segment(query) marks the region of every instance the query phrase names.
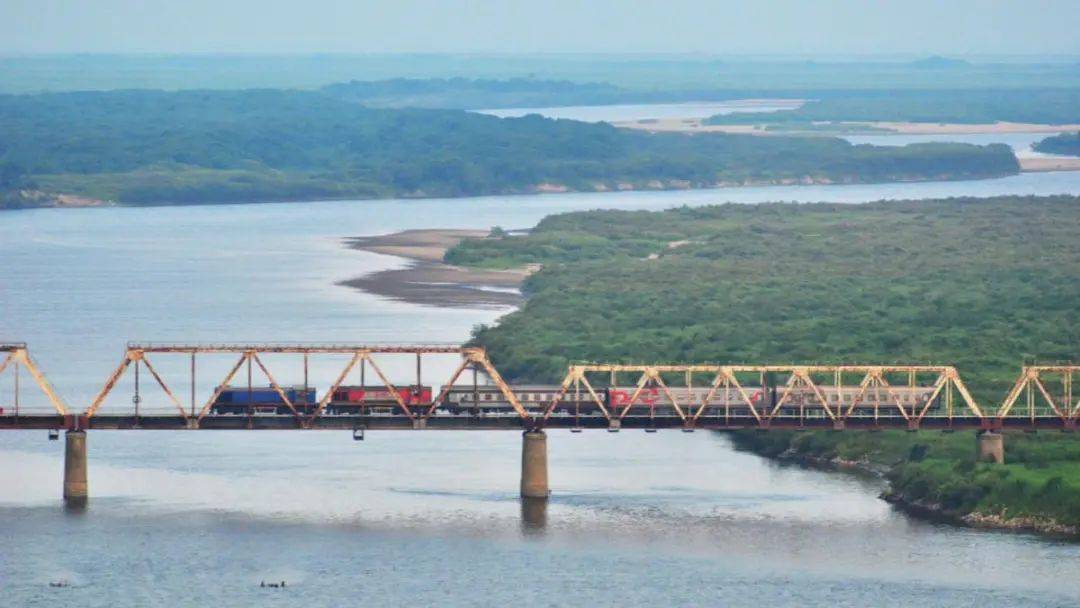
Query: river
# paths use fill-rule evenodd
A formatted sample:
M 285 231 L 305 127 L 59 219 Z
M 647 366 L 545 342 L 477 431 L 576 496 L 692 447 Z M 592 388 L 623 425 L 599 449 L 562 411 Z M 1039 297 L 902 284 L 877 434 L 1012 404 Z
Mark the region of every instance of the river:
M 63 442 L 48 442 L 43 432 L 0 432 L 0 605 L 334 606 L 364 602 L 380 605 L 684 605 L 1067 606 L 1080 596 L 1080 547 L 1021 535 L 980 532 L 912 520 L 876 498 L 880 482 L 780 466 L 733 449 L 724 435 L 705 433 L 549 433 L 553 497 L 545 515 L 524 517 L 517 496 L 520 438 L 516 433 L 370 433 L 363 443 L 336 432 L 90 432 L 91 506 L 84 514 L 67 514 L 59 504 Z M 344 248 L 341 238 L 426 227 L 531 226 L 548 213 L 591 208 L 655 209 L 729 201 L 745 203 L 773 200 L 859 202 L 882 199 L 1008 194 L 1080 193 L 1080 173 L 1038 173 L 987 181 L 874 185 L 735 188 L 725 190 L 551 195 L 441 200 L 294 203 L 153 208 L 50 209 L 0 213 L 0 339 L 24 340 L 71 407 L 82 408 L 116 363 L 127 340 L 240 341 L 462 341 L 474 324 L 491 322 L 505 311 L 444 309 L 387 301 L 334 284 L 340 280 L 404 263 L 394 258 Z M 115 407 L 130 406 L 129 385 L 120 386 Z M 259 588 L 262 581 L 287 580 L 286 590 Z M 318 369 L 312 384 L 327 385 L 331 371 Z M 47 583 L 63 578 L 72 586 L 52 589 Z M 0 403 L 10 399 L 11 386 L 3 385 Z M 408 373 L 407 361 L 390 372 Z

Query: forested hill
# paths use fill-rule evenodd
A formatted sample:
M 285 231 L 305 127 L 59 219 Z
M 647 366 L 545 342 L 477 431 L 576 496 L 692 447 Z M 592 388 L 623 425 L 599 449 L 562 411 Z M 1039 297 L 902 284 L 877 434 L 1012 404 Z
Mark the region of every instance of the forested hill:
M 1034 149 L 1039 152 L 1052 154 L 1080 156 L 1080 132 L 1064 133 L 1043 139 L 1034 145 Z
M 899 180 L 979 178 L 1016 173 L 1018 164 L 1007 146 L 927 144 L 898 147 L 854 146 L 840 139 L 664 134 L 623 131 L 607 125 L 529 117 L 508 120 L 456 110 L 372 109 L 319 92 L 254 90 L 246 91 L 123 91 L 0 96 L 0 185 L 9 206 L 35 203 L 26 193 L 63 193 L 127 203 L 176 203 L 416 196 L 460 196 L 558 189 L 585 190 L 632 188 L 700 187 L 721 184 L 797 182 L 869 182 Z

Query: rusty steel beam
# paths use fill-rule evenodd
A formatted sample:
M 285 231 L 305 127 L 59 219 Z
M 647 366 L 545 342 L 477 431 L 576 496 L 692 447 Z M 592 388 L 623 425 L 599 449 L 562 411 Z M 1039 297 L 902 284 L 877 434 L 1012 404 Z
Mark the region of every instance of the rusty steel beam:
M 20 366 L 26 369 L 40 390 L 58 414 L 65 417 L 68 413 L 68 409 L 65 403 L 56 392 L 29 354 L 26 344 L 19 342 L 0 343 L 0 351 L 9 353 L 0 364 L 0 374 L 10 365 L 15 363 L 16 369 Z M 15 398 L 18 399 L 18 393 Z
M 725 370 L 735 373 L 750 372 L 791 372 L 797 369 L 803 370 L 807 373 L 831 373 L 837 371 L 845 373 L 876 371 L 882 373 L 909 372 L 939 372 L 956 369 L 952 366 L 940 365 L 803 365 L 798 364 L 784 365 L 769 364 L 765 365 L 689 364 L 688 365 L 672 364 L 655 365 L 647 364 L 619 364 L 575 363 L 570 367 L 588 372 L 641 372 L 648 367 L 660 373 L 679 372 L 715 372 Z
M 234 344 L 138 343 L 128 343 L 128 350 L 156 353 L 181 353 L 220 354 L 254 352 L 269 354 L 281 353 L 290 354 L 350 354 L 360 352 L 368 352 L 374 354 L 462 354 L 484 349 L 477 347 L 464 347 L 459 345 L 441 344 L 399 344 L 305 343 L 238 343 Z
M 177 398 L 169 388 L 153 366 L 151 364 L 148 358 L 144 355 L 142 358 L 142 363 L 146 365 L 152 376 L 160 387 L 168 397 L 174 406 L 179 412 L 181 416 L 187 419 L 188 415 L 183 406 Z
M 1080 414 L 1080 401 L 1074 405 L 1072 391 L 1073 375 L 1080 372 L 1080 365 L 1034 365 L 1023 367 L 1020 375 L 1006 396 L 996 414 L 999 421 L 1009 417 L 1022 392 L 1027 394 L 1027 416 L 1035 420 L 1039 395 L 1058 418 L 1069 424 L 1074 424 Z M 1043 381 L 1043 374 L 1061 375 L 1063 394 L 1060 404 L 1050 393 Z
M 301 420 L 301 415 L 295 408 L 292 402 L 281 388 L 275 379 L 256 353 L 252 353 L 252 358 L 270 383 L 272 388 L 278 395 L 293 414 L 295 418 L 299 421 Z
M 324 396 L 320 401 L 310 417 L 309 423 L 313 423 L 322 413 L 328 404 L 334 394 L 345 380 L 351 370 L 355 367 L 356 363 L 364 360 L 367 356 L 357 351 L 353 356 Z

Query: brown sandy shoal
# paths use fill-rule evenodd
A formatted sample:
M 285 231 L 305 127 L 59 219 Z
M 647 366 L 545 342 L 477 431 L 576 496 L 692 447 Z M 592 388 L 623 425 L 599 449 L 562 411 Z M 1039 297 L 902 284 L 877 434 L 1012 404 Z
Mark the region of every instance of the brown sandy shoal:
M 350 248 L 404 258 L 411 262 L 405 268 L 384 270 L 345 281 L 341 284 L 395 300 L 440 307 L 473 308 L 500 308 L 520 305 L 524 299 L 517 289 L 530 271 L 526 269 L 512 270 L 485 270 L 464 268 L 443 263 L 442 259 L 448 249 L 465 239 L 486 238 L 488 230 L 409 230 L 391 234 L 345 239 Z
M 885 130 L 893 134 L 991 134 L 1014 133 L 1052 133 L 1080 131 L 1080 125 L 1072 124 L 1056 125 L 1002 122 L 983 124 L 950 124 L 903 122 L 849 122 L 842 121 L 834 123 L 839 127 L 856 130 L 860 127 L 867 127 L 867 134 L 889 134 L 878 130 Z M 656 132 L 702 132 L 735 133 L 763 135 L 783 135 L 788 133 L 782 130 L 766 130 L 756 125 L 749 124 L 727 125 L 711 125 L 703 124 L 701 119 L 693 118 L 669 118 L 649 121 L 628 121 L 616 122 L 614 126 Z M 768 123 L 767 114 L 762 114 L 762 124 Z M 830 133 L 822 130 L 821 135 L 826 136 Z M 790 132 L 800 132 L 797 127 Z
M 1030 157 L 1019 159 L 1021 170 L 1027 172 L 1071 171 L 1080 171 L 1080 157 Z

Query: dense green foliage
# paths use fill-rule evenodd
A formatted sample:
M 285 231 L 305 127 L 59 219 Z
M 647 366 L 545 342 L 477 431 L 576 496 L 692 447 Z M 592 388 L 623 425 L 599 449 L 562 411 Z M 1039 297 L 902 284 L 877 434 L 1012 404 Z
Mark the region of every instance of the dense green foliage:
M 786 431 L 738 432 L 733 437 L 737 445 L 771 457 L 784 456 L 799 459 L 859 461 L 887 469 L 891 495 L 909 502 L 939 506 L 944 514 L 958 516 L 974 512 L 1048 518 L 1067 525 L 1080 526 L 1080 439 L 1071 434 L 1049 433 L 1034 435 L 1015 433 L 1006 435 L 1006 465 L 981 464 L 974 461 L 975 441 L 971 433 L 952 433 L 923 432 L 916 434 L 894 431 L 871 434 L 859 433 L 802 433 Z
M 492 266 L 545 264 L 525 285 L 531 297 L 524 308 L 476 335 L 489 348 L 505 373 L 523 379 L 550 380 L 560 374 L 569 358 L 621 361 L 639 360 L 793 362 L 947 362 L 956 364 L 985 400 L 1000 399 L 1023 357 L 1062 360 L 1080 354 L 1077 269 L 1080 265 L 1080 244 L 1073 229 L 1080 223 L 1080 198 L 1066 196 L 1039 198 L 1013 197 L 845 204 L 732 204 L 658 212 L 597 211 L 550 216 L 527 236 L 464 242 L 447 253 L 453 263 Z
M 1045 153 L 1054 154 L 1080 156 L 1080 132 L 1064 133 L 1046 138 L 1036 143 L 1033 147 L 1036 151 Z
M 1080 282 L 1080 243 L 1074 231 L 1080 223 L 1080 197 L 1060 196 L 884 202 L 862 205 L 828 204 L 725 205 L 654 212 L 597 211 L 548 216 L 529 234 L 464 242 L 446 254 L 450 262 L 495 267 L 542 263 L 544 268 L 526 282 L 527 304 L 492 327 L 478 327 L 473 340 L 486 347 L 504 375 L 518 380 L 548 382 L 561 378 L 569 360 L 616 362 L 850 363 L 930 362 L 954 364 L 982 404 L 999 404 L 1024 359 L 1067 360 L 1080 355 Z M 963 440 L 925 432 L 888 434 L 831 433 L 765 434 L 780 452 L 794 446 L 803 453 L 904 464 L 891 472 L 895 489 L 915 499 L 938 502 L 957 512 L 1010 506 L 1010 515 L 1034 513 L 1080 524 L 1080 440 L 1048 434 L 1007 440 L 1008 468 L 970 467 L 974 448 L 970 434 L 956 434 Z M 917 464 L 903 460 L 916 444 L 929 444 Z
M 932 143 L 902 147 L 854 146 L 840 139 L 666 134 L 620 130 L 607 125 L 535 117 L 506 119 L 454 110 L 372 109 L 318 92 L 256 90 L 248 91 L 136 91 L 0 96 L 0 171 L 36 182 L 41 189 L 132 203 L 178 203 L 342 197 L 447 196 L 529 192 L 546 183 L 584 191 L 625 186 L 656 188 L 802 179 L 847 182 L 988 177 L 1015 173 L 1019 166 L 1008 147 Z
M 706 122 L 710 124 L 764 124 L 796 126 L 817 121 L 883 121 L 949 123 L 992 123 L 1001 121 L 1048 124 L 1080 124 L 1080 89 L 1027 89 L 1020 90 L 833 91 L 807 102 L 800 108 L 767 114 L 737 113 L 710 117 Z

